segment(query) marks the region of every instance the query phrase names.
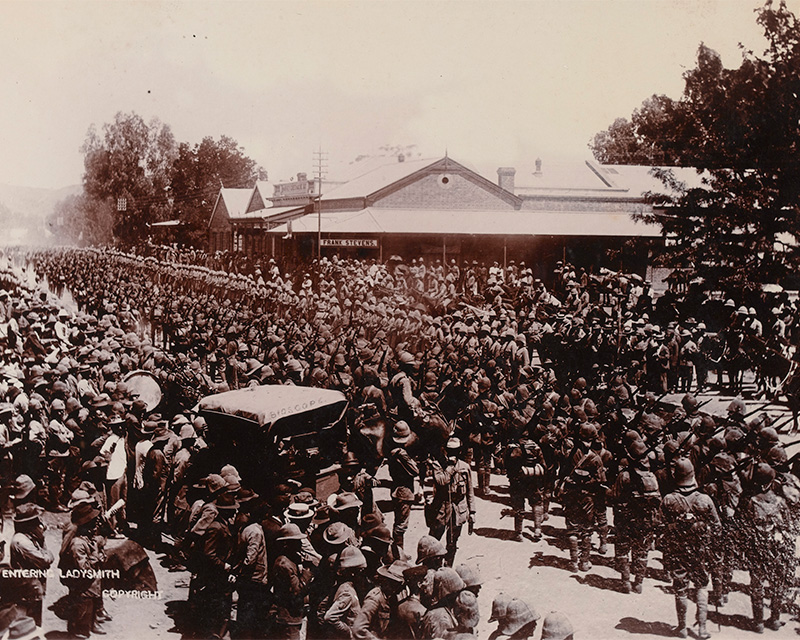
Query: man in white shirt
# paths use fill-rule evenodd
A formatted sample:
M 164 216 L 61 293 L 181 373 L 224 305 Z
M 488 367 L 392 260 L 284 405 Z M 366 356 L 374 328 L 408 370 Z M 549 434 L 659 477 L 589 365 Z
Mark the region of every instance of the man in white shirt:
M 107 503 L 109 507 L 115 504 L 118 500 L 127 498 L 126 475 L 127 459 L 125 441 L 125 420 L 121 417 L 114 417 L 108 425 L 111 431 L 100 450 L 100 455 L 108 461 L 105 484 Z M 125 528 L 126 524 L 124 508 L 111 517 L 110 523 L 116 529 Z

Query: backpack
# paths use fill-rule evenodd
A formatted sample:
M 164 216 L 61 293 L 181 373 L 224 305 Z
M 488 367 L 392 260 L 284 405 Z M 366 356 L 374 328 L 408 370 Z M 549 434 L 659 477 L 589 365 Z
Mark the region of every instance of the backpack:
M 637 520 L 640 520 L 648 524 L 654 524 L 657 519 L 657 515 L 660 509 L 662 499 L 659 488 L 658 481 L 654 473 L 650 471 L 642 471 L 630 470 L 629 475 L 632 483 L 631 506 Z

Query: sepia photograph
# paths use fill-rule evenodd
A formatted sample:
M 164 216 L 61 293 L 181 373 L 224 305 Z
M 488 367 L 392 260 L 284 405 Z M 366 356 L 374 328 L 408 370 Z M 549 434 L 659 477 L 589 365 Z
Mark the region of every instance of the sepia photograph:
M 800 556 L 800 0 L 37 0 L 2 1 L 0 133 L 0 640 L 607 640 L 795 638 L 800 634 L 798 560 Z

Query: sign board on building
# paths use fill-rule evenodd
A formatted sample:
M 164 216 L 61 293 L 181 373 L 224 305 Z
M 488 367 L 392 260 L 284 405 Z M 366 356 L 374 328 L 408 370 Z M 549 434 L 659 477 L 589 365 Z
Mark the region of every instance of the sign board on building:
M 348 247 L 371 248 L 378 248 L 378 239 L 321 239 L 321 247 Z

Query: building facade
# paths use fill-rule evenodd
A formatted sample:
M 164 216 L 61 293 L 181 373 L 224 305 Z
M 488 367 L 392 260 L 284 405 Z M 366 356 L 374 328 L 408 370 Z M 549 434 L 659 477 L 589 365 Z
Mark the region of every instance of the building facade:
M 613 256 L 620 268 L 643 271 L 652 245 L 661 243 L 660 228 L 637 220 L 636 216 L 653 211 L 644 199 L 647 191 L 658 191 L 660 183 L 650 175 L 650 168 L 608 166 L 590 162 L 547 165 L 537 160 L 532 171 L 500 166 L 494 181 L 450 158 L 407 161 L 402 157 L 390 159 L 353 178 L 324 186 L 321 197 L 315 182 L 298 173 L 297 180 L 277 185 L 261 183 L 251 190 L 222 189 L 209 224 L 209 251 L 230 250 L 291 260 L 304 260 L 333 253 L 384 260 L 393 255 L 448 261 L 523 262 L 546 271 L 559 259 L 587 267 Z

